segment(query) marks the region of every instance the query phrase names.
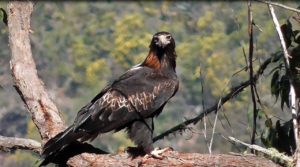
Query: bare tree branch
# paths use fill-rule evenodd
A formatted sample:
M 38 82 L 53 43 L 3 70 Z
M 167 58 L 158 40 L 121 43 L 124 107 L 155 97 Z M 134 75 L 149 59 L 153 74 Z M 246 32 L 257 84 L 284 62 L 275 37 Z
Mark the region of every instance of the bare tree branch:
M 30 31 L 30 20 L 31 14 L 33 10 L 33 3 L 29 1 L 11 1 L 8 5 L 8 19 L 9 39 L 9 43 L 11 50 L 11 60 L 10 64 L 16 90 L 19 94 L 26 105 L 31 116 L 33 121 L 37 127 L 41 136 L 43 142 L 45 142 L 59 132 L 64 128 L 64 122 L 61 117 L 56 106 L 49 97 L 49 96 L 44 87 L 44 84 L 38 77 L 35 63 L 32 57 L 32 55 L 29 35 Z
M 298 113 L 296 109 L 296 94 L 294 85 L 294 81 L 290 67 L 289 57 L 290 59 L 291 57 L 287 50 L 286 45 L 283 34 L 282 33 L 279 22 L 276 16 L 273 6 L 270 4 L 267 6 L 269 7 L 269 11 L 271 15 L 273 22 L 277 32 L 284 55 L 284 60 L 285 66 L 289 80 L 290 86 L 290 103 L 293 121 L 293 125 L 294 131 L 295 140 L 297 148 L 295 154 L 296 154 L 295 159 L 296 157 L 296 166 L 299 167 L 300 167 L 300 160 L 299 143 L 299 130 L 298 123 L 297 119 Z
M 255 90 L 255 86 L 256 82 L 254 81 L 253 66 L 253 28 L 253 19 L 251 7 L 251 0 L 248 3 L 248 26 L 249 44 L 249 56 L 248 54 L 249 62 L 249 73 L 250 87 L 251 95 L 253 106 L 253 124 L 251 138 L 251 144 L 255 144 L 256 127 L 257 111 L 256 99 Z M 253 149 L 252 152 L 253 154 Z
M 37 153 L 40 153 L 41 149 L 41 143 L 38 142 L 34 140 L 30 139 L 20 138 L 12 137 L 8 137 L 0 136 L 0 150 L 5 151 L 9 151 L 17 149 L 28 150 L 33 151 Z
M 259 0 L 255 0 L 255 1 L 263 3 L 272 5 L 286 9 L 294 12 L 300 13 L 300 10 L 295 8 L 290 7 L 279 3 L 269 1 Z
M 158 140 L 163 139 L 164 137 L 177 131 L 181 131 L 185 130 L 188 125 L 192 124 L 196 124 L 205 116 L 210 113 L 219 109 L 220 109 L 221 106 L 233 97 L 243 91 L 243 89 L 249 86 L 251 82 L 249 81 L 251 80 L 248 80 L 241 83 L 241 84 L 232 88 L 231 87 L 231 91 L 222 97 L 219 101 L 215 103 L 212 107 L 208 108 L 201 113 L 197 116 L 193 118 L 187 120 L 173 127 L 157 136 L 153 138 L 153 140 L 154 142 Z M 279 60 L 282 55 L 283 54 L 278 53 L 273 55 L 262 63 L 258 70 L 254 76 L 254 82 L 256 82 L 260 76 L 271 62 Z
M 282 165 L 287 166 L 292 166 L 293 162 L 293 159 L 290 157 L 278 152 L 276 149 L 267 149 L 257 145 L 254 145 L 248 144 L 233 137 L 229 136 L 228 139 L 230 141 L 239 144 L 241 144 L 247 147 L 252 150 L 255 150 L 266 155 L 273 161 Z

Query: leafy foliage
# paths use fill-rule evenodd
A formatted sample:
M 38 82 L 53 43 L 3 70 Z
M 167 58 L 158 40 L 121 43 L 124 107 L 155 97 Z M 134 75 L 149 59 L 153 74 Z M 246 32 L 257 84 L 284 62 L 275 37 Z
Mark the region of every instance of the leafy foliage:
M 290 17 L 287 21 L 287 23 L 282 25 L 281 29 L 283 32 L 287 47 L 289 50 L 291 55 L 290 62 L 291 73 L 290 75 L 294 78 L 295 82 L 296 83 L 293 83 L 296 88 L 298 90 L 300 85 L 299 85 L 298 68 L 300 64 L 299 53 L 298 53 L 300 41 L 300 22 L 296 20 L 299 19 L 299 15 L 294 14 L 294 15 Z M 290 83 L 289 83 L 287 71 L 285 69 L 284 64 L 282 58 L 281 61 L 279 61 L 277 66 L 272 70 L 273 74 L 271 82 L 271 92 L 273 96 L 274 94 L 276 98 L 276 100 L 280 94 L 281 100 L 281 107 L 282 109 L 284 104 L 286 104 L 288 108 L 289 106 L 290 108 L 289 101 L 289 91 L 290 91 L 289 87 Z M 298 97 L 300 95 L 297 90 L 297 95 Z M 282 52 L 281 55 L 283 56 Z
M 300 42 L 299 38 L 300 34 L 300 28 L 299 15 L 294 14 L 280 27 L 283 33 L 287 47 L 289 50 L 291 58 L 289 59 L 290 63 L 291 72 L 289 75 L 285 68 L 281 58 L 281 60 L 277 62 L 277 66 L 272 70 L 273 74 L 271 82 L 271 92 L 276 98 L 281 97 L 281 108 L 283 111 L 284 103 L 290 109 L 290 85 L 289 76 L 293 77 L 293 83 L 296 93 L 296 95 L 299 99 L 300 95 L 299 89 L 300 83 L 299 71 L 300 63 L 299 54 Z M 294 152 L 295 148 L 295 143 L 293 131 L 293 125 L 291 120 L 286 122 L 281 127 L 279 120 L 276 123 L 276 129 L 271 126 L 267 126 L 265 133 L 262 134 L 262 140 L 265 146 L 270 147 L 275 147 L 280 151 L 285 152 L 290 155 Z M 283 57 L 282 53 L 280 53 L 282 56 Z
M 270 147 L 276 148 L 279 152 L 283 152 L 289 155 L 291 155 L 294 153 L 296 146 L 295 142 L 294 137 L 293 127 L 292 120 L 285 122 L 282 126 L 279 120 L 276 121 L 276 126 L 272 125 L 272 122 L 269 118 L 265 123 L 266 126 L 262 132 L 261 137 L 262 143 L 268 148 L 272 148 Z

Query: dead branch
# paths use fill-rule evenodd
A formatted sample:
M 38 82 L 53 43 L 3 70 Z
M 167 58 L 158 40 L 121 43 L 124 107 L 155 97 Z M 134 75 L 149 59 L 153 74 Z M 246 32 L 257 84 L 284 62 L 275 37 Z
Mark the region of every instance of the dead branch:
M 252 150 L 256 150 L 258 152 L 262 153 L 272 160 L 273 161 L 282 165 L 287 166 L 292 166 L 293 162 L 293 159 L 290 157 L 278 152 L 276 149 L 267 149 L 257 145 L 249 144 L 248 144 L 237 139 L 233 137 L 229 136 L 228 139 L 230 141 L 235 143 L 240 144 L 247 147 Z
M 89 167 L 94 167 L 101 166 L 108 167 L 121 166 L 130 167 L 137 166 L 135 167 L 148 166 L 160 166 L 158 167 L 166 166 L 179 167 L 208 166 L 229 167 L 227 166 L 236 167 L 244 166 L 251 167 L 275 167 L 280 166 L 262 157 L 252 156 L 241 156 L 222 154 L 216 154 L 212 155 L 208 154 L 190 153 L 182 153 L 174 151 L 171 151 L 164 153 L 165 158 L 161 160 L 158 159 L 138 157 L 129 161 L 127 153 L 119 153 L 115 155 L 104 155 L 90 154 L 84 153 L 72 158 L 68 161 L 68 165 L 72 166 Z M 74 162 L 74 158 L 81 157 L 81 160 L 78 164 L 78 161 Z
M 296 107 L 296 94 L 294 85 L 294 81 L 291 70 L 290 65 L 289 58 L 291 58 L 287 50 L 286 45 L 283 34 L 282 33 L 279 22 L 276 16 L 273 6 L 270 4 L 267 6 L 269 7 L 269 11 L 270 13 L 280 41 L 281 47 L 283 51 L 284 55 L 284 60 L 285 66 L 289 80 L 290 86 L 290 90 L 289 97 L 292 115 L 293 121 L 293 127 L 296 145 L 296 153 L 295 151 L 296 165 L 298 167 L 300 167 L 300 154 L 299 149 L 300 145 L 299 136 L 298 122 L 297 118 L 298 114 Z
M 15 87 L 17 91 L 21 97 L 27 108 L 32 117 L 33 121 L 37 127 L 41 136 L 43 143 L 49 139 L 54 136 L 64 128 L 64 123 L 60 115 L 56 106 L 52 101 L 49 96 L 44 87 L 44 84 L 38 77 L 35 63 L 32 57 L 32 55 L 29 35 L 30 33 L 30 20 L 31 14 L 33 10 L 33 3 L 29 1 L 11 1 L 8 5 L 8 18 L 9 40 L 9 44 L 11 51 L 11 58 L 10 65 L 14 81 Z
M 272 5 L 286 9 L 294 12 L 300 13 L 300 10 L 295 8 L 290 7 L 279 3 L 269 1 L 261 0 L 255 0 L 255 1 L 263 3 Z
M 215 131 L 217 123 L 218 117 L 219 112 L 217 111 L 216 110 L 216 114 L 214 122 L 213 127 L 211 138 L 208 149 L 210 154 L 212 153 L 212 146 L 214 138 Z
M 251 138 L 251 144 L 255 144 L 256 126 L 257 113 L 256 96 L 255 92 L 256 82 L 254 82 L 253 65 L 253 47 L 254 49 L 253 42 L 253 19 L 251 7 L 251 0 L 248 3 L 248 26 L 249 44 L 249 56 L 248 54 L 249 62 L 249 72 L 250 88 L 252 101 L 253 107 L 253 126 Z
M 12 137 L 8 137 L 0 136 L 0 150 L 5 151 L 11 151 L 16 149 L 27 150 L 33 151 L 37 153 L 40 153 L 41 149 L 41 143 L 38 142 L 34 140 L 30 139 L 20 138 Z
M 162 139 L 167 136 L 175 132 L 185 130 L 188 125 L 193 124 L 197 124 L 202 118 L 210 113 L 219 109 L 223 106 L 222 105 L 232 98 L 238 94 L 243 91 L 243 89 L 249 86 L 251 82 L 248 80 L 243 82 L 239 85 L 231 88 L 231 91 L 225 95 L 217 102 L 211 107 L 203 111 L 197 116 L 193 118 L 187 120 L 173 127 L 157 136 L 153 138 L 153 140 L 154 142 L 158 140 Z M 253 78 L 254 80 L 254 82 L 256 82 L 260 76 L 262 74 L 269 64 L 275 61 L 279 60 L 282 55 L 280 54 L 275 54 L 263 62 L 256 73 Z

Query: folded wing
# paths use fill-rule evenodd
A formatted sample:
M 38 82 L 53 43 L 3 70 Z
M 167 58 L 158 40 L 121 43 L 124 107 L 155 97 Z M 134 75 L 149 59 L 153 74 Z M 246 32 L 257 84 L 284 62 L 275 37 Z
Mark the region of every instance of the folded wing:
M 140 119 L 144 119 L 160 113 L 159 109 L 176 93 L 178 86 L 178 82 L 175 75 L 173 76 L 166 76 L 165 74 L 156 72 L 152 69 L 147 67 L 138 67 L 130 70 L 113 83 L 112 85 L 103 92 L 99 94 L 97 99 L 93 99 L 91 103 L 84 107 L 82 109 L 78 114 L 74 124 L 74 131 L 83 131 L 91 134 L 95 132 L 104 133 L 113 130 L 119 130 L 125 127 L 133 121 Z

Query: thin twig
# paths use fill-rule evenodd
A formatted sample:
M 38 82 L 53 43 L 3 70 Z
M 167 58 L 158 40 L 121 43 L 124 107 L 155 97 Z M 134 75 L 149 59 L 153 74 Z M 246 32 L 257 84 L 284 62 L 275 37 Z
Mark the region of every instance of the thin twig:
M 212 134 L 208 149 L 209 149 L 209 153 L 211 154 L 212 150 L 211 152 L 214 137 L 216 125 L 217 123 L 219 111 L 219 109 L 217 109 L 216 112 L 216 114 L 214 122 Z M 228 85 L 229 84 L 231 80 L 229 80 L 226 84 L 223 90 L 219 100 L 218 104 L 218 108 L 220 108 L 223 112 L 222 108 L 223 110 L 221 103 L 222 98 L 221 97 L 225 95 L 224 94 Z M 243 70 L 239 70 L 239 71 L 234 73 L 231 77 L 232 78 L 240 72 Z M 221 124 L 225 130 L 225 124 L 224 126 L 222 122 L 220 119 Z M 229 121 L 228 122 L 230 127 L 231 127 Z M 225 115 L 224 111 L 223 114 Z
M 253 65 L 252 61 L 253 57 L 253 19 L 251 7 L 251 0 L 248 3 L 248 26 L 249 44 L 249 55 L 248 59 L 249 65 L 249 75 L 250 85 L 251 95 L 253 107 L 253 125 L 251 139 L 251 144 L 255 144 L 256 127 L 257 109 L 256 103 L 255 88 L 255 84 L 253 76 Z M 252 151 L 253 153 L 253 150 Z
M 242 44 L 242 47 L 243 55 L 245 59 L 246 67 L 245 71 L 247 71 L 249 67 L 249 65 L 246 54 L 244 46 Z
M 265 111 L 264 106 L 261 101 L 257 90 L 257 88 L 255 85 L 255 92 L 257 99 L 257 101 L 261 108 L 261 110 L 264 114 L 267 120 L 268 118 L 269 120 L 269 116 L 267 112 Z
M 262 153 L 267 156 L 273 161 L 276 163 L 278 163 L 285 166 L 291 166 L 292 163 L 293 165 L 293 160 L 292 158 L 287 156 L 283 154 L 278 152 L 277 150 L 273 149 L 267 149 L 257 145 L 254 145 L 248 144 L 233 137 L 229 136 L 228 138 L 229 142 L 231 142 L 244 145 L 245 146 L 252 150 L 256 150 L 258 152 Z
M 300 13 L 300 10 L 295 8 L 290 7 L 279 3 L 269 1 L 259 0 L 255 0 L 255 1 L 263 3 L 272 5 L 286 9 L 294 12 Z
M 263 32 L 262 28 L 254 22 L 253 21 L 253 25 L 261 32 Z
M 20 138 L 12 137 L 8 137 L 0 136 L 0 150 L 5 151 L 5 152 L 15 150 L 15 149 L 28 150 L 35 151 L 33 152 L 39 153 L 41 149 L 41 143 L 38 142 L 34 140 L 30 139 Z
M 219 113 L 217 110 L 215 118 L 214 123 L 212 134 L 209 146 L 209 154 L 213 153 L 212 152 L 212 146 L 215 132 L 215 130 L 218 118 L 218 113 Z
M 200 79 L 201 87 L 202 101 L 201 99 L 202 105 L 202 109 L 204 112 L 205 108 L 205 105 L 204 98 L 205 100 L 204 95 L 204 78 L 202 77 Z M 206 119 L 206 115 L 204 115 L 204 120 L 203 118 L 204 122 L 203 120 L 204 126 L 204 131 L 203 133 L 205 142 L 208 148 L 209 151 L 209 144 L 207 140 L 207 128 Z M 200 70 L 200 76 L 202 76 L 201 72 Z
M 230 122 L 229 119 L 223 109 L 222 112 L 223 116 L 228 124 L 228 126 L 229 126 L 232 133 L 233 135 L 234 131 L 233 130 Z M 222 122 L 220 119 L 221 123 L 222 123 Z
M 166 131 L 157 136 L 153 138 L 153 142 L 157 141 L 164 138 L 164 137 L 177 131 L 179 131 L 185 129 L 188 125 L 193 124 L 197 124 L 202 118 L 210 113 L 219 109 L 220 107 L 221 106 L 233 97 L 243 91 L 243 89 L 250 85 L 250 80 L 248 80 L 243 82 L 239 85 L 231 88 L 231 91 L 222 97 L 220 101 L 220 105 L 218 105 L 219 103 L 219 99 L 218 102 L 216 104 L 211 107 L 206 109 L 197 116 L 193 118 L 185 120 L 184 122 L 180 123 Z M 254 81 L 258 81 L 257 80 L 259 77 L 264 71 L 270 63 L 275 61 L 279 60 L 282 55 L 283 54 L 277 53 L 275 54 L 274 54 L 269 58 L 263 62 L 254 76 Z

